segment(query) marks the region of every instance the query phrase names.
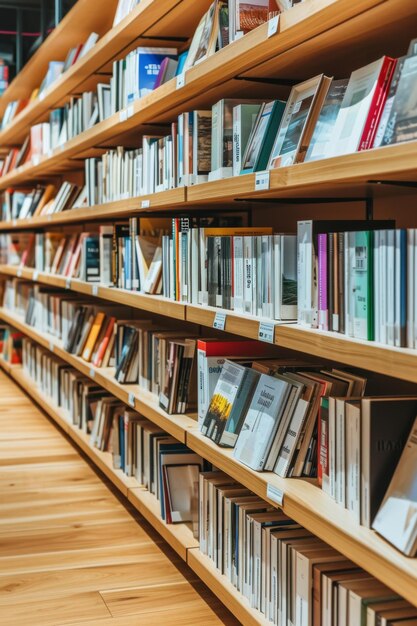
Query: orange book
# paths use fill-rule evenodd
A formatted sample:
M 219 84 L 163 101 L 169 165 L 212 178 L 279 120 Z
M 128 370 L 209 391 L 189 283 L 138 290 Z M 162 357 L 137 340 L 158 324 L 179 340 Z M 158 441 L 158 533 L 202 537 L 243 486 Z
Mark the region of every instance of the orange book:
M 33 214 L 33 217 L 40 215 L 42 210 L 50 201 L 54 196 L 55 194 L 55 186 L 51 184 L 50 184 L 46 186 L 43 194 Z
M 110 317 L 103 336 L 99 344 L 93 359 L 92 362 L 96 367 L 101 367 L 103 360 L 105 354 L 111 338 L 113 334 L 114 330 L 114 326 L 116 321 L 116 317 Z
M 105 318 L 105 312 L 98 312 L 94 320 L 93 325 L 89 334 L 82 354 L 82 358 L 87 361 L 90 361 L 94 348 L 96 342 L 100 332 L 101 327 Z

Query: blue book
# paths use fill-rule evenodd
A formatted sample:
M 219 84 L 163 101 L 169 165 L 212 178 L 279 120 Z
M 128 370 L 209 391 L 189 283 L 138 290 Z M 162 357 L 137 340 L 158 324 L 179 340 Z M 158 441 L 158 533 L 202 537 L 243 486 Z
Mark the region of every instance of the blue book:
M 186 60 L 188 56 L 189 50 L 186 50 L 179 55 L 178 60 L 178 64 L 176 69 L 175 76 L 176 76 L 180 75 L 183 71 Z
M 155 86 L 160 70 L 161 63 L 166 57 L 176 59 L 177 57 L 177 50 L 172 48 L 138 48 L 136 52 L 138 73 L 137 78 L 137 87 L 138 97 L 141 98 L 154 90 Z
M 124 416 L 123 414 L 118 416 L 119 426 L 119 440 L 120 462 L 121 468 L 124 472 L 125 470 L 125 437 L 124 420 Z

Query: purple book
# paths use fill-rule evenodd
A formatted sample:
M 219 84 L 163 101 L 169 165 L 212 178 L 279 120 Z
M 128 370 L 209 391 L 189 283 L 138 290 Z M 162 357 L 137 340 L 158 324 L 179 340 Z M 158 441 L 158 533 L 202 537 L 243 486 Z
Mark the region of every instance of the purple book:
M 161 63 L 160 68 L 155 84 L 154 89 L 155 89 L 169 80 L 175 76 L 175 72 L 178 65 L 177 61 L 169 57 L 165 57 Z
M 327 234 L 318 234 L 318 327 L 322 330 L 328 330 L 328 309 L 327 298 L 328 288 L 327 284 L 328 280 L 327 273 Z

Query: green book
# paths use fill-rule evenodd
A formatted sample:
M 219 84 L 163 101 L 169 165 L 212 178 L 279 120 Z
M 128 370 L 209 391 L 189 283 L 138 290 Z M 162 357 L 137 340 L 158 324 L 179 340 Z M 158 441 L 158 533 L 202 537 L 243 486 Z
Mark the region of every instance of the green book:
M 351 333 L 354 338 L 366 340 L 374 340 L 374 334 L 373 283 L 373 231 L 348 232 L 349 258 L 349 281 L 350 285 L 349 296 L 349 309 L 352 316 L 350 327 Z

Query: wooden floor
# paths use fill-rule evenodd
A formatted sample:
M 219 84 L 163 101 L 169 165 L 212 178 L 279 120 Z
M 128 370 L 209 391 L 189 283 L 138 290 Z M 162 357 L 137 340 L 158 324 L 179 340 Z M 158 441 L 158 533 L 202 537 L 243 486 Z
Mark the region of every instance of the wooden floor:
M 223 624 L 234 626 L 239 624 L 149 525 L 116 494 L 102 476 L 97 475 L 84 457 L 14 383 L 0 371 L 0 625 L 5 626 L 160 626 L 215 626 Z

